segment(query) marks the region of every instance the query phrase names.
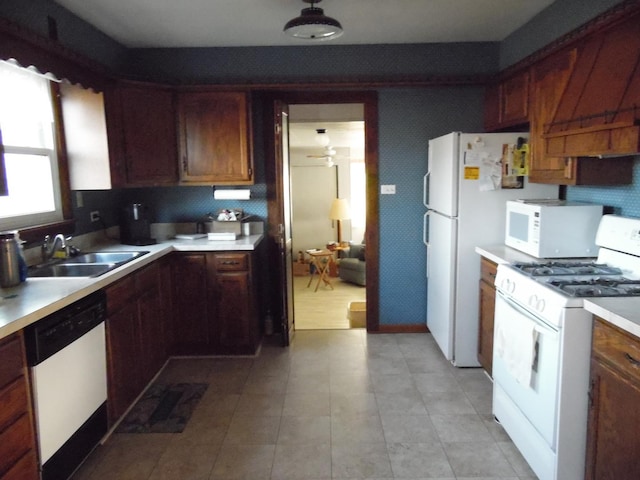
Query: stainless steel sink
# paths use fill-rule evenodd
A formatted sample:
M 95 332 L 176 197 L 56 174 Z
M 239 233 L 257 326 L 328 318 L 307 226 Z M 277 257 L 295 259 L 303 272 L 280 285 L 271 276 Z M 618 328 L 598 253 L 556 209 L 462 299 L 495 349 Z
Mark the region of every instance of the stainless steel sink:
M 74 264 L 59 263 L 53 264 L 32 267 L 29 271 L 29 277 L 93 277 L 101 275 L 118 266 L 117 264 Z
M 70 264 L 91 264 L 114 263 L 118 263 L 120 264 L 134 259 L 149 252 L 135 251 L 137 252 L 94 252 L 81 254 L 77 256 L 66 259 L 63 263 Z
M 97 277 L 126 263 L 148 253 L 148 251 L 135 251 L 131 252 L 90 252 L 62 260 L 58 260 L 35 266 L 29 268 L 28 276 L 33 277 Z

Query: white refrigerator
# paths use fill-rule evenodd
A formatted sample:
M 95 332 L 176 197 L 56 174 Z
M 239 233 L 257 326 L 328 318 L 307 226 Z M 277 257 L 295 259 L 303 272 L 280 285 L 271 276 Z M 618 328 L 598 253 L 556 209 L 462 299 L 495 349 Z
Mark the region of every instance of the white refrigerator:
M 476 246 L 500 245 L 504 243 L 506 200 L 525 198 L 558 198 L 559 187 L 554 185 L 530 184 L 524 179 L 523 188 L 503 188 L 501 176 L 505 169 L 502 163 L 504 145 L 517 145 L 519 136 L 528 140 L 528 133 L 470 134 L 455 132 L 429 140 L 428 169 L 424 181 L 424 203 L 427 208 L 424 218 L 423 240 L 427 248 L 427 305 L 426 320 L 427 326 L 446 358 L 457 367 L 472 367 L 480 365 L 477 358 L 478 343 L 480 258 L 475 251 Z

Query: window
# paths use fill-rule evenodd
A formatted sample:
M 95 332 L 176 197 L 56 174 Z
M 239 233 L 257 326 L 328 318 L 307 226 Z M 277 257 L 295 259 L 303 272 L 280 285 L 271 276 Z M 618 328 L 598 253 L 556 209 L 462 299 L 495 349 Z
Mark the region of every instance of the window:
M 4 153 L 4 165 L 7 195 L 0 196 L 0 222 L 3 230 L 20 228 L 30 226 L 61 221 L 63 217 L 57 157 L 54 138 L 55 124 L 49 80 L 40 75 L 6 62 L 0 62 L 0 129 Z

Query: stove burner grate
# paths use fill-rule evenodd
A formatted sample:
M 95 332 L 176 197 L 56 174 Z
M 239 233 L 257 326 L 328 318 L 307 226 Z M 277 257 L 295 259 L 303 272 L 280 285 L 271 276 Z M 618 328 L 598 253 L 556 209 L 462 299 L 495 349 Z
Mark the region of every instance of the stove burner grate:
M 552 261 L 554 262 L 534 263 L 516 263 L 511 266 L 532 277 L 541 276 L 584 275 L 618 275 L 622 273 L 620 269 L 603 264 L 599 264 L 591 262 L 562 262 Z
M 565 280 L 563 279 L 552 278 L 545 282 L 545 283 L 558 290 L 573 297 L 595 297 L 618 296 L 640 296 L 640 282 L 636 280 L 630 280 L 623 277 L 613 276 L 611 277 L 596 277 L 582 280 L 570 279 Z

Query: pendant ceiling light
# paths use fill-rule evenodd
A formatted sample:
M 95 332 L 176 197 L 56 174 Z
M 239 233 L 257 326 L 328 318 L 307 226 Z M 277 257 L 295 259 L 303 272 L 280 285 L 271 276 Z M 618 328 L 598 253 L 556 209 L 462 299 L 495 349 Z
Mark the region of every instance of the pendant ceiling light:
M 284 32 L 293 37 L 307 40 L 318 41 L 328 40 L 339 37 L 343 33 L 343 29 L 340 23 L 333 18 L 325 16 L 323 9 L 314 6 L 322 0 L 302 0 L 305 2 L 311 4 L 311 7 L 303 8 L 300 16 L 291 20 L 285 25 Z
M 330 142 L 330 139 L 327 133 L 326 134 L 326 129 L 316 129 L 316 134 L 314 138 L 315 142 L 319 145 L 323 146 L 324 147 L 328 146 Z

